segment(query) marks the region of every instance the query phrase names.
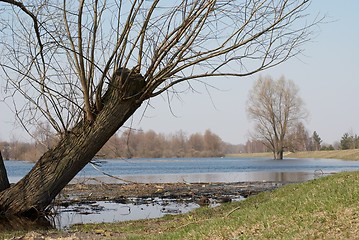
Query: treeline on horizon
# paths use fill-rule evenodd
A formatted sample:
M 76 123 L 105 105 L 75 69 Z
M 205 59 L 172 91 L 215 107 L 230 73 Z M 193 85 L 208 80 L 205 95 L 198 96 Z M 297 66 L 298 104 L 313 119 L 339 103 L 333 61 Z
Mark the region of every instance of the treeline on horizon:
M 293 132 L 287 136 L 285 143 L 285 150 L 291 152 L 316 151 L 344 150 L 353 149 L 359 149 L 359 135 L 352 133 L 347 132 L 343 134 L 340 140 L 335 142 L 332 146 L 332 144 L 323 143 L 323 141 L 319 135 L 315 130 L 311 136 L 302 124 L 298 124 Z M 248 153 L 253 153 L 268 152 L 268 148 L 264 145 L 262 141 L 258 140 L 248 140 L 242 147 L 242 151 Z
M 167 134 L 157 133 L 152 130 L 145 131 L 139 130 L 132 130 L 128 129 L 119 134 L 114 135 L 97 154 L 101 158 L 177 158 L 186 157 L 222 157 L 228 154 L 233 154 L 243 152 L 243 144 L 235 145 L 223 142 L 221 138 L 210 130 L 207 130 L 203 133 L 196 133 L 189 135 L 180 130 L 173 134 Z M 34 161 L 38 160 L 45 151 L 55 145 L 57 141 L 55 137 L 45 132 L 41 132 L 41 134 L 34 134 L 38 140 L 31 143 L 15 141 L 7 142 L 6 141 L 0 142 L 0 148 L 4 159 L 9 160 L 21 160 Z
M 145 131 L 127 129 L 121 133 L 113 136 L 98 153 L 98 157 L 105 158 L 171 158 L 194 157 L 222 157 L 229 154 L 269 152 L 268 148 L 260 140 L 249 140 L 244 144 L 238 144 L 236 145 L 224 142 L 218 135 L 207 129 L 204 133 L 195 133 L 188 135 L 181 130 L 171 134 L 167 134 L 157 133 L 152 130 Z M 35 140 L 31 143 L 18 141 L 0 141 L 0 149 L 5 160 L 18 160 L 35 161 L 40 158 L 42 154 L 55 145 L 58 138 L 48 131 L 41 130 L 33 134 Z M 307 131 L 303 131 L 302 127 L 288 137 L 287 150 L 292 152 L 301 151 L 309 151 L 332 150 L 359 149 L 359 135 L 351 133 L 345 133 L 340 140 L 334 146 L 322 143 L 320 136 L 315 131 L 310 137 Z

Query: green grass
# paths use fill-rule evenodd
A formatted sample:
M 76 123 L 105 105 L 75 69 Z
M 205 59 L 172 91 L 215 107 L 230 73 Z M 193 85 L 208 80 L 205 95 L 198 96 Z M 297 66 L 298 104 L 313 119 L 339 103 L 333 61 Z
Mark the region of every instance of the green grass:
M 264 192 L 240 202 L 225 204 L 219 207 L 213 208 L 202 207 L 188 214 L 172 216 L 168 216 L 158 219 L 100 224 L 91 224 L 79 225 L 72 227 L 71 231 L 79 236 L 85 235 L 79 239 L 195 239 L 209 239 L 213 240 L 220 239 L 358 239 L 359 233 L 359 172 L 352 172 L 348 173 L 340 173 L 299 184 L 292 184 L 271 192 Z M 287 154 L 286 157 L 321 158 L 330 158 L 359 160 L 359 150 L 346 150 L 344 151 L 331 151 L 303 152 Z M 0 239 L 22 235 L 18 232 L 8 233 L 0 233 Z M 265 156 L 255 155 L 248 155 L 242 157 L 267 157 L 272 155 Z M 56 236 L 67 236 L 63 232 L 58 232 Z M 57 233 L 50 232 L 52 237 Z
M 7 228 L 2 227 L 0 230 L 0 239 L 11 239 L 15 237 L 17 237 L 23 235 L 24 235 L 24 231 L 10 231 L 5 229 Z
M 159 219 L 120 223 L 78 225 L 75 230 L 88 232 L 101 231 L 107 234 L 107 238 L 136 239 L 354 239 L 359 236 L 359 172 L 352 173 L 341 173 L 300 184 L 289 185 L 271 192 L 265 192 L 241 202 L 226 204 L 216 208 L 201 208 L 186 215 L 170 216 Z

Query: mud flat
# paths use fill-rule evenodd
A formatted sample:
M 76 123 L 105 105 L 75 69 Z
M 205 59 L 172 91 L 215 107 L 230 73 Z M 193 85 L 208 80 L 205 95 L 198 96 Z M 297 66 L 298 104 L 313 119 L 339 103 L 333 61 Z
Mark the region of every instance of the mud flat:
M 241 197 L 245 198 L 251 195 L 254 195 L 264 191 L 270 191 L 287 184 L 290 182 L 240 182 L 236 183 L 168 183 L 150 184 L 146 183 L 114 184 L 85 184 L 81 183 L 67 185 L 56 200 L 56 204 L 70 204 L 75 202 L 92 201 L 104 201 L 129 202 L 135 199 L 149 199 L 153 198 L 170 199 L 179 201 L 183 200 L 196 202 L 200 203 L 201 199 L 207 198 L 215 202 L 220 202 L 231 201 L 232 199 Z

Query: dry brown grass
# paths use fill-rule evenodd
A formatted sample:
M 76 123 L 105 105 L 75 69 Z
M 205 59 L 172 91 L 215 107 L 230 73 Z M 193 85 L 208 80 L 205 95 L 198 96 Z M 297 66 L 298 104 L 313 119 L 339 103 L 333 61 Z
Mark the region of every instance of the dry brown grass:
M 353 160 L 359 160 L 359 149 L 351 149 L 349 150 L 342 150 L 320 151 L 316 151 L 294 152 L 286 152 L 284 155 L 285 158 L 327 158 L 332 159 Z M 232 154 L 228 154 L 227 157 L 238 157 L 247 158 L 254 157 L 252 158 L 261 157 L 273 157 L 273 153 L 264 152 L 266 153 L 250 153 Z

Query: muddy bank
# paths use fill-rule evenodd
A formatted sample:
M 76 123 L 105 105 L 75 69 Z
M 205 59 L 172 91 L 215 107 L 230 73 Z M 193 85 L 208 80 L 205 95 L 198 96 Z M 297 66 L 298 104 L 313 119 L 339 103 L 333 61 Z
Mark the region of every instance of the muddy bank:
M 154 199 L 152 198 L 169 199 L 179 201 L 190 201 L 200 203 L 205 200 L 209 199 L 214 202 L 227 202 L 240 197 L 246 197 L 257 194 L 264 191 L 270 191 L 289 183 L 287 182 L 240 182 L 238 183 L 177 183 L 155 184 L 129 183 L 131 184 L 71 184 L 65 187 L 65 188 L 57 198 L 55 204 L 63 205 L 81 202 L 92 201 L 112 201 L 122 203 L 127 203 L 133 201 L 136 199 Z
M 265 191 L 270 191 L 288 184 L 290 182 L 239 182 L 237 183 L 190 183 L 142 184 L 130 183 L 132 184 L 86 184 L 80 183 L 67 185 L 54 202 L 54 207 L 59 206 L 67 211 L 70 209 L 87 209 L 84 213 L 79 210 L 77 214 L 92 214 L 88 211 L 98 212 L 107 211 L 104 209 L 97 209 L 98 205 L 96 202 L 100 201 L 113 202 L 122 204 L 139 205 L 143 204 L 147 201 L 151 202 L 150 207 L 154 204 L 163 204 L 160 211 L 168 209 L 166 205 L 170 202 L 176 201 L 180 202 L 193 203 L 200 205 L 214 204 L 214 205 L 237 200 L 243 198 Z M 105 236 L 97 233 L 77 232 L 69 229 L 61 232 L 52 232 L 47 230 L 52 229 L 52 224 L 50 221 L 40 226 L 35 223 L 30 226 L 21 226 L 17 223 L 12 230 L 24 230 L 28 233 L 19 237 L 9 238 L 12 239 L 101 239 Z M 166 199 L 161 203 L 154 203 L 154 199 Z M 176 214 L 181 212 L 174 212 L 168 211 L 167 214 Z M 4 225 L 5 229 L 9 230 L 9 225 Z M 89 208 L 82 208 L 85 206 L 92 206 Z

